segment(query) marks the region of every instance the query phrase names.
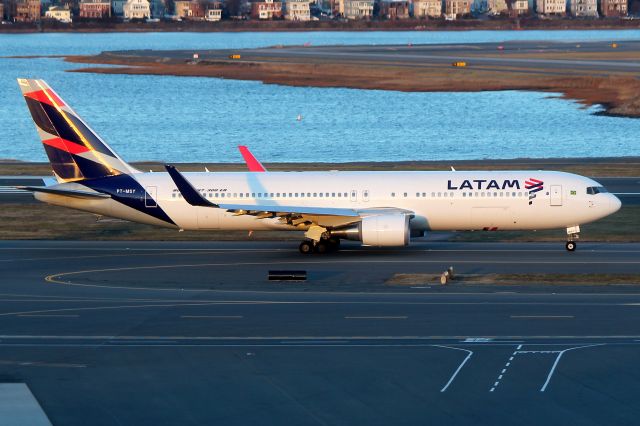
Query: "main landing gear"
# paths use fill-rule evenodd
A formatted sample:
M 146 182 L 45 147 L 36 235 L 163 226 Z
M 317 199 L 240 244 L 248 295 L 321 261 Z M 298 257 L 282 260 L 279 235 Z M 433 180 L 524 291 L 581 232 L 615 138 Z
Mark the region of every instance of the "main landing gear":
M 309 240 L 305 240 L 300 243 L 299 249 L 300 253 L 305 254 L 309 254 L 314 253 L 321 254 L 338 251 L 340 247 L 340 239 L 332 237 L 324 239 L 317 241 Z
M 579 226 L 576 226 L 572 227 L 568 227 L 567 230 L 567 240 L 568 240 L 565 245 L 566 250 L 570 252 L 572 252 L 576 250 L 577 244 L 576 240 L 580 239 L 579 238 L 580 227 Z

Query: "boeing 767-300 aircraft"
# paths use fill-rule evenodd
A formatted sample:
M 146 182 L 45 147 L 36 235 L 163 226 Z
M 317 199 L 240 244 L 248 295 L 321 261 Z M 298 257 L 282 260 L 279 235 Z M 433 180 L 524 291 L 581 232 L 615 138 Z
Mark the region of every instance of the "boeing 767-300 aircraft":
M 566 249 L 573 252 L 581 225 L 600 219 L 617 211 L 621 206 L 620 200 L 592 179 L 564 172 L 536 171 L 338 172 L 290 172 L 180 173 L 174 166 L 166 165 L 167 173 L 143 173 L 125 162 L 42 80 L 18 79 L 19 84 L 52 167 L 57 183 L 42 187 L 25 187 L 43 202 L 137 222 L 184 230 L 281 230 L 304 231 L 304 239 L 299 246 L 301 253 L 322 252 L 339 249 L 340 239 L 356 240 L 367 246 L 408 246 L 411 237 L 420 237 L 431 231 L 454 230 L 531 230 L 565 228 L 567 233 Z

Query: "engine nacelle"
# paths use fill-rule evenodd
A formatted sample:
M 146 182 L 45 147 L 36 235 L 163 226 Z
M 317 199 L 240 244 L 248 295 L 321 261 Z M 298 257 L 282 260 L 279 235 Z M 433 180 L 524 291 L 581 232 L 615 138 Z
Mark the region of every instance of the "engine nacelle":
M 331 231 L 331 234 L 337 237 L 352 240 L 361 241 L 363 245 L 370 246 L 405 246 L 409 244 L 411 234 L 410 225 L 410 216 L 405 214 L 389 214 L 387 215 L 376 215 L 363 217 L 361 221 L 356 225 L 346 228 Z

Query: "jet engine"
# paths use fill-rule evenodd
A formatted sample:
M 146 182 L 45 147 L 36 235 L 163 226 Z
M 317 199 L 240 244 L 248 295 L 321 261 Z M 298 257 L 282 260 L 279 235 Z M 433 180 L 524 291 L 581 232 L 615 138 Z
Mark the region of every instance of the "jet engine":
M 349 240 L 360 241 L 366 246 L 408 246 L 411 232 L 409 223 L 411 216 L 404 214 L 388 214 L 386 215 L 375 215 L 363 217 L 359 223 L 343 228 L 335 229 L 330 232 L 332 236 Z

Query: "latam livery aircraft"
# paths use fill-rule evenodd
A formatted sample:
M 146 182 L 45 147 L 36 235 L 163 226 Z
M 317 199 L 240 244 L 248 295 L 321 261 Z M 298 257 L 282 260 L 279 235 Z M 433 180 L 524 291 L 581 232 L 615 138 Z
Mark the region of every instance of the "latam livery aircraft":
M 269 172 L 246 150 L 241 151 L 252 171 L 231 173 L 180 173 L 174 166 L 166 165 L 167 173 L 143 173 L 125 162 L 42 80 L 18 79 L 20 86 L 51 164 L 57 183 L 42 187 L 25 187 L 43 202 L 137 222 L 184 230 L 281 230 L 304 231 L 305 240 L 299 246 L 301 253 L 322 252 L 338 249 L 341 239 L 356 240 L 367 246 L 406 246 L 411 238 L 423 236 L 429 231 L 456 230 L 529 230 L 567 228 L 566 250 L 575 251 L 580 225 L 600 219 L 619 210 L 621 202 L 598 183 L 588 178 L 569 173 L 545 171 L 463 171 L 411 172 Z

